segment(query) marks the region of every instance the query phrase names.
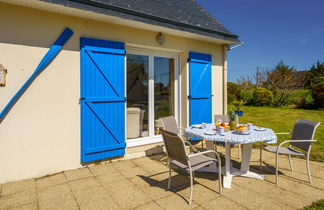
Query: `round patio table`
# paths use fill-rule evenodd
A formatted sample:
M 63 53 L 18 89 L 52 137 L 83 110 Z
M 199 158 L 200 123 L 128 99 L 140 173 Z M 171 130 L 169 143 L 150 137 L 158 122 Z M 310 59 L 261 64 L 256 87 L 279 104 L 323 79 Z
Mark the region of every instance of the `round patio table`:
M 253 127 L 249 134 L 240 134 L 235 131 L 224 132 L 222 136 L 215 130 L 215 124 L 207 124 L 205 128 L 196 128 L 193 126 L 186 128 L 184 132 L 184 136 L 189 138 L 192 137 L 197 137 L 206 141 L 206 145 L 207 149 L 214 149 L 214 142 L 221 142 L 225 143 L 225 166 L 223 169 L 223 184 L 224 188 L 231 188 L 231 184 L 233 176 L 242 176 L 252 178 L 261 179 L 265 179 L 262 175 L 249 171 L 250 160 L 251 156 L 252 148 L 252 144 L 257 142 L 276 143 L 277 141 L 277 137 L 273 130 L 268 128 Z M 243 149 L 242 153 L 241 168 L 239 169 L 232 167 L 231 160 L 231 151 L 230 144 L 242 144 Z M 216 164 L 214 164 L 202 169 L 202 171 L 207 172 L 218 172 Z M 205 132 L 212 132 L 208 134 Z

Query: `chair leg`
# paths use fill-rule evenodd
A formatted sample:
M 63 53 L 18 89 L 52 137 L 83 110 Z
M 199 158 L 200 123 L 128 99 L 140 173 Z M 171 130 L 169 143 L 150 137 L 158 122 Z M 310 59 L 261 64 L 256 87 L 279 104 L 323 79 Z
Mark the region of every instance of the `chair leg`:
M 291 155 L 288 155 L 289 163 L 291 171 L 293 171 L 293 168 L 291 159 Z
M 238 158 L 240 161 L 241 154 L 240 156 L 241 148 L 241 144 L 238 144 Z
M 262 170 L 262 144 L 260 141 L 260 157 L 259 162 L 261 172 Z
M 279 165 L 278 161 L 279 161 L 278 157 L 278 153 L 276 153 L 276 174 L 275 172 L 276 178 L 276 183 L 278 186 L 278 165 Z
M 169 172 L 168 186 L 167 188 L 169 191 L 171 184 L 171 164 L 170 160 L 168 160 Z
M 309 183 L 313 183 L 312 182 L 310 171 L 309 158 L 309 151 L 307 154 L 306 160 L 306 164 L 308 176 Z
M 190 179 L 190 197 L 189 204 L 190 206 L 192 202 L 193 190 L 193 173 L 191 168 L 189 165 Z
M 223 194 L 222 187 L 222 180 L 221 165 L 221 161 L 219 157 L 218 162 L 218 169 L 219 183 L 219 190 L 221 196 Z

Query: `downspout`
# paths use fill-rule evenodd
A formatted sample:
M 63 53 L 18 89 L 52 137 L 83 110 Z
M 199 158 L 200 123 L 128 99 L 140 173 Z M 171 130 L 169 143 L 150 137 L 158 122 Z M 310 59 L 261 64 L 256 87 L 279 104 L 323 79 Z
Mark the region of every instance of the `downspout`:
M 240 47 L 244 45 L 244 42 L 241 42 L 236 45 L 232 46 L 227 45 L 223 45 L 223 78 L 222 77 L 223 81 L 223 115 L 227 115 L 227 51 Z

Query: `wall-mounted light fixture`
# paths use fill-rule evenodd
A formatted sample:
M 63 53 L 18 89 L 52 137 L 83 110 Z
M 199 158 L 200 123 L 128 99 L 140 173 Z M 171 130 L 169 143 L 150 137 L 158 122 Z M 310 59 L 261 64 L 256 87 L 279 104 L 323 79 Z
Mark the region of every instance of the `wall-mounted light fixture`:
M 165 39 L 161 32 L 159 32 L 156 37 L 156 41 L 161 45 L 165 42 Z
M 0 64 L 0 86 L 5 86 L 6 84 L 6 80 L 7 68 L 6 70 L 2 64 Z

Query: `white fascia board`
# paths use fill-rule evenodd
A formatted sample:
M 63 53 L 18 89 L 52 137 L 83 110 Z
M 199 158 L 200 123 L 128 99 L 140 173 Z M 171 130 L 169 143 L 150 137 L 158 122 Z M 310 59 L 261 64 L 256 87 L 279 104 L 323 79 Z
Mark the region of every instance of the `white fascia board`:
M 228 45 L 235 44 L 235 42 L 231 41 L 214 38 L 193 33 L 179 30 L 172 29 L 165 27 L 149 24 L 138 21 L 131 20 L 118 17 L 97 13 L 91 11 L 87 11 L 75 8 L 67 7 L 62 5 L 58 5 L 50 3 L 34 0 L 0 0 L 0 2 L 38 9 L 72 16 L 99 21 L 122 25 L 133 28 L 141 29 L 149 31 L 160 32 L 167 34 L 183 37 L 205 41 L 220 44 Z

